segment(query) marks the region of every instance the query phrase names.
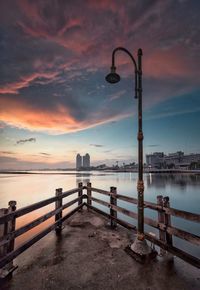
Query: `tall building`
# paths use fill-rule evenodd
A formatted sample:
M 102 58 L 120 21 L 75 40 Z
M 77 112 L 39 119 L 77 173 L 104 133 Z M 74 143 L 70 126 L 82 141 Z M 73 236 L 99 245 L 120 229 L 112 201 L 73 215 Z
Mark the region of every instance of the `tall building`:
M 76 169 L 79 170 L 82 166 L 82 158 L 80 154 L 77 154 L 76 159 Z
M 84 156 L 83 157 L 83 168 L 90 168 L 90 155 L 88 153 Z

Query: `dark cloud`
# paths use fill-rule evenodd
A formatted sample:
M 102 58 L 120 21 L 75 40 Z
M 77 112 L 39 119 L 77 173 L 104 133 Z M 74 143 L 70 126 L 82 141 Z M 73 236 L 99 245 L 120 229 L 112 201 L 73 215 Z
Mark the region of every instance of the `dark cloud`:
M 104 147 L 104 145 L 98 144 L 90 144 L 90 146 L 97 147 Z
M 149 144 L 151 145 L 147 145 L 147 147 L 158 147 L 160 145 L 156 144 Z
M 38 153 L 45 156 L 51 156 L 51 154 L 43 152 Z
M 21 139 L 17 141 L 16 140 L 16 144 L 24 144 L 28 142 L 36 142 L 36 138 L 30 138 L 28 139 Z

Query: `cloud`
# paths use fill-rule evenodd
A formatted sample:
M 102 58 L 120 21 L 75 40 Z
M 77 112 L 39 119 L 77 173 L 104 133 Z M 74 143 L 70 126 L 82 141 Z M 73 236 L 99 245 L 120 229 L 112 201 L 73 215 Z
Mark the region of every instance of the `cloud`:
M 158 147 L 160 145 L 156 144 L 149 144 L 151 145 L 146 145 L 146 147 Z
M 100 147 L 98 148 L 103 147 L 104 147 L 104 145 L 98 144 L 90 144 L 90 146 L 96 147 Z
M 0 155 L 5 155 L 3 154 L 8 155 L 12 155 L 16 153 L 12 151 L 0 151 Z
M 46 79 L 47 80 L 54 80 L 55 76 L 59 73 L 53 72 L 49 73 L 34 73 L 34 74 L 22 77 L 19 81 L 13 83 L 9 83 L 3 86 L 2 89 L 0 86 L 0 94 L 18 94 L 20 89 L 28 87 L 31 83 L 32 82 L 40 79 L 44 79 L 43 82 L 44 85 Z M 41 80 L 40 83 L 42 82 Z
M 17 141 L 16 140 L 16 144 L 24 144 L 28 142 L 36 142 L 36 138 L 30 138 L 28 139 L 21 139 Z
M 38 153 L 45 156 L 51 156 L 51 154 L 43 152 Z
M 105 76 L 111 63 L 112 49 L 120 45 L 128 48 L 137 59 L 137 48 L 142 47 L 144 52 L 143 63 L 144 89 L 144 109 L 151 107 L 164 100 L 199 87 L 200 69 L 200 62 L 198 56 L 200 47 L 199 16 L 199 1 L 180 3 L 176 1 L 125 1 L 121 1 L 98 0 L 74 1 L 37 1 L 20 0 L 13 4 L 13 1 L 7 0 L 0 10 L 1 37 L 0 98 L 0 119 L 4 124 L 14 127 L 55 134 L 79 131 L 109 122 L 114 122 L 130 115 L 135 112 L 132 108 L 132 96 L 134 88 L 133 76 L 134 70 L 128 56 L 120 52 L 116 56 L 116 63 L 118 71 L 122 77 L 122 82 L 115 86 L 111 86 L 105 83 Z

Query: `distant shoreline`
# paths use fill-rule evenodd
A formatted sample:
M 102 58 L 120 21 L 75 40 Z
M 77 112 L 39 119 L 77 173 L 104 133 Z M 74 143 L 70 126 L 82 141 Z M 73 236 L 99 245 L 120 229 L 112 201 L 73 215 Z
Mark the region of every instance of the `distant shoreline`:
M 52 175 L 72 175 L 76 174 L 87 175 L 93 172 L 97 172 L 96 171 L 103 173 L 137 173 L 138 171 L 133 169 L 125 170 L 121 169 L 115 170 L 108 169 L 110 170 L 94 170 L 80 171 L 76 171 L 75 169 L 69 170 L 71 169 L 65 170 L 65 169 L 62 171 L 62 170 L 37 170 L 37 172 L 29 170 L 23 171 L 0 171 L 0 174 L 14 174 L 18 175 L 29 174 L 39 175 L 37 174 Z M 172 169 L 150 169 L 146 170 L 145 168 L 144 173 L 147 174 L 145 173 L 166 174 L 177 174 L 181 173 L 190 174 L 200 174 L 200 170 L 192 170 Z M 75 171 L 73 172 L 68 172 L 69 171 Z M 63 171 L 67 171 L 65 172 L 63 172 Z

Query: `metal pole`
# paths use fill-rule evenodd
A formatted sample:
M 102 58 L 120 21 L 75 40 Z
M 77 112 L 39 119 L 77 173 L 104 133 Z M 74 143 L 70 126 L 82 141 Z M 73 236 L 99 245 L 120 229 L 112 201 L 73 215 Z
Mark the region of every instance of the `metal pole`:
M 138 197 L 138 239 L 143 240 L 144 238 L 144 209 L 143 205 L 144 201 L 144 192 L 143 171 L 143 141 L 142 120 L 142 49 L 138 49 L 138 66 L 137 77 L 138 87 L 137 85 L 138 91 L 138 181 L 137 185 Z
M 115 53 L 118 51 L 123 51 L 128 54 L 132 61 L 134 65 L 135 69 L 135 97 L 138 98 L 138 137 L 137 135 L 138 143 L 138 180 L 137 184 L 138 198 L 138 220 L 137 237 L 134 242 L 130 247 L 131 250 L 136 259 L 142 259 L 146 258 L 153 252 L 146 242 L 144 234 L 144 193 L 143 170 L 143 142 L 142 119 L 142 53 L 142 48 L 138 49 L 138 59 L 137 64 L 131 53 L 126 49 L 122 47 L 118 47 L 112 51 L 112 60 L 111 73 L 107 75 L 106 80 L 111 83 L 117 83 L 120 79 L 120 75 L 116 74 L 115 59 Z

